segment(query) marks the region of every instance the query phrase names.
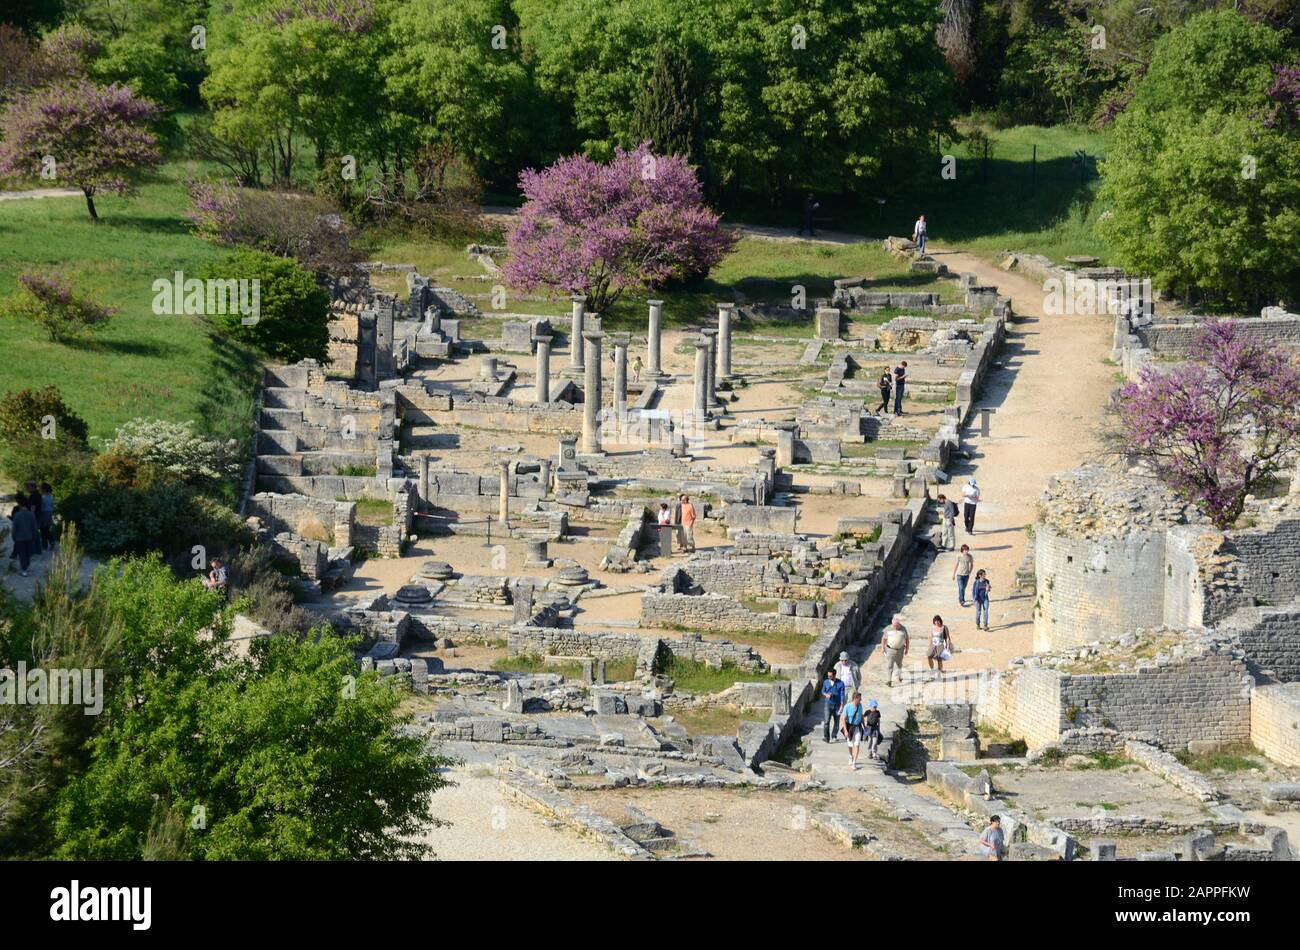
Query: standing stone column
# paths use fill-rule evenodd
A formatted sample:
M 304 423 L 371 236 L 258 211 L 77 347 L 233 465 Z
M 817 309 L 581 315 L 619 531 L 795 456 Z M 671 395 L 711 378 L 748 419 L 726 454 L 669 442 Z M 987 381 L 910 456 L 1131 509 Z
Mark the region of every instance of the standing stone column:
M 536 402 L 543 405 L 549 403 L 550 399 L 549 382 L 549 369 L 550 349 L 553 337 L 549 336 L 537 336 L 536 365 Z
M 730 379 L 732 375 L 732 325 L 735 305 L 731 303 L 722 303 L 718 304 L 719 323 L 717 364 L 717 377 L 721 379 Z
M 707 390 L 709 378 L 709 344 L 707 339 L 702 336 L 693 341 L 696 348 L 696 357 L 694 371 L 694 389 L 693 410 L 696 425 L 703 425 L 708 417 L 708 405 Z
M 509 482 L 509 462 L 501 462 L 499 480 L 499 524 L 503 527 L 509 527 L 508 510 Z
M 571 296 L 572 306 L 572 318 L 570 340 L 570 366 L 575 370 L 582 370 L 584 366 L 584 345 L 583 341 L 586 300 L 585 296 L 576 294 Z
M 614 390 L 614 406 L 616 423 L 621 427 L 626 416 L 627 402 L 627 356 L 630 339 L 629 334 L 622 333 L 611 336 L 615 349 Z
M 429 504 L 430 478 L 429 475 L 430 464 L 429 455 L 420 455 L 419 484 L 419 492 L 422 503 L 427 508 Z
M 710 409 L 720 408 L 721 404 L 717 396 L 716 387 L 717 376 L 716 371 L 718 330 L 711 328 L 707 328 L 702 331 L 708 346 L 708 357 L 706 390 L 707 404 Z
M 550 493 L 551 471 L 551 460 L 547 458 L 540 459 L 539 480 L 542 490 L 542 497 L 544 498 Z
M 647 349 L 646 372 L 647 376 L 656 377 L 662 375 L 661 368 L 661 340 L 662 300 L 648 300 L 649 316 L 647 339 Z
M 601 452 L 599 419 L 602 399 L 601 388 L 601 342 L 604 334 L 597 332 L 586 332 L 583 336 L 585 343 L 584 392 L 583 422 L 581 448 L 582 454 L 597 454 Z
M 775 456 L 775 461 L 778 468 L 785 468 L 794 464 L 794 446 L 797 427 L 791 423 L 777 426 L 777 444 Z

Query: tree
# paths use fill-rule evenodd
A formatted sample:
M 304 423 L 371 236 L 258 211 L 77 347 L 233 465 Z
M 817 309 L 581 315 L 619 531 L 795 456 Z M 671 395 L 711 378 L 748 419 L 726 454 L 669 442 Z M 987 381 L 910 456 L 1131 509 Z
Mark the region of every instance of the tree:
M 655 287 L 705 276 L 734 246 L 735 236 L 720 225 L 719 217 L 703 204 L 699 180 L 681 156 L 658 157 L 644 144 L 629 152 L 618 148 L 609 165 L 581 156 L 570 156 L 541 171 L 527 170 L 519 178 L 526 201 L 507 237 L 508 255 L 503 274 L 512 286 L 524 288 L 546 285 L 563 291 L 585 293 L 594 312 L 602 312 L 628 287 Z
M 1235 321 L 1209 321 L 1193 347 L 1194 359 L 1165 373 L 1148 364 L 1137 381 L 1126 384 L 1115 397 L 1124 450 L 1147 463 L 1179 494 L 1198 505 L 1221 530 L 1232 526 L 1242 513 L 1246 497 L 1288 469 L 1300 448 L 1300 369 L 1279 351 L 1250 342 Z
M 655 153 L 662 155 L 681 155 L 694 165 L 702 163 L 701 119 L 696 87 L 692 78 L 692 65 L 688 52 L 678 47 L 661 44 L 656 50 L 653 70 L 637 102 L 631 121 L 630 132 L 632 142 L 648 142 Z
M 1300 235 L 1300 138 L 1274 120 L 1276 105 L 1268 96 L 1277 79 L 1272 66 L 1282 51 L 1280 36 L 1267 27 L 1251 23 L 1233 11 L 1197 15 L 1156 42 L 1150 68 L 1137 86 L 1132 102 L 1116 122 L 1102 173 L 1099 201 L 1109 208 L 1098 229 L 1116 250 L 1119 263 L 1185 295 L 1236 308 L 1251 308 L 1300 291 L 1300 269 L 1292 249 Z
M 292 362 L 307 358 L 326 360 L 328 356 L 329 295 L 306 270 L 290 259 L 251 249 L 240 249 L 224 260 L 207 266 L 199 276 L 211 281 L 250 281 L 257 290 L 258 312 L 250 323 L 243 322 L 249 318 L 231 306 L 225 313 L 212 314 L 213 321 L 226 333 L 249 343 L 275 359 Z
M 27 320 L 43 328 L 51 341 L 64 343 L 95 330 L 109 321 L 117 308 L 104 306 L 76 295 L 70 283 L 58 275 L 43 275 L 28 271 L 18 276 L 20 291 L 4 303 L 5 315 Z
M 57 857 L 77 859 L 137 859 L 164 846 L 168 853 L 209 860 L 342 860 L 411 858 L 425 853 L 417 834 L 436 821 L 430 813 L 430 795 L 446 783 L 436 770 L 448 761 L 425 750 L 425 738 L 401 730 L 400 693 L 373 673 L 360 673 L 348 643 L 323 630 L 305 639 L 279 635 L 255 645 L 247 659 L 237 659 L 230 649 L 222 599 L 196 579 L 178 582 L 157 558 L 114 562 L 96 576 L 101 595 L 122 628 L 121 661 L 89 750 L 89 764 L 60 789 L 53 814 Z M 180 842 L 175 833 L 176 817 L 187 827 Z
M 0 175 L 41 176 L 43 171 L 52 171 L 57 181 L 71 184 L 83 192 L 91 220 L 99 220 L 93 199 L 100 192 L 130 195 L 139 174 L 160 164 L 161 157 L 151 125 L 161 114 L 155 103 L 137 97 L 129 86 L 113 84 L 104 87 L 86 80 L 71 80 L 51 86 L 39 88 L 14 96 L 0 123 Z

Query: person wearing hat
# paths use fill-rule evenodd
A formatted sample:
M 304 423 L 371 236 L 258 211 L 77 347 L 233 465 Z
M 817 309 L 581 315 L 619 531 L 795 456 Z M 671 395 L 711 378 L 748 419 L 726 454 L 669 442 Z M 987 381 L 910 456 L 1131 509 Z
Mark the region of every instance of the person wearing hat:
M 873 699 L 868 702 L 864 718 L 864 729 L 867 739 L 869 759 L 879 760 L 878 747 L 882 737 L 880 726 L 881 716 L 877 701 Z
M 967 534 L 973 534 L 975 521 L 976 509 L 979 502 L 981 493 L 977 485 L 976 479 L 972 476 L 962 488 L 964 525 Z
M 835 670 L 838 680 L 844 684 L 846 694 L 850 694 L 860 687 L 860 673 L 858 667 L 850 661 L 848 651 L 842 651 L 839 656 L 839 660 L 835 666 Z

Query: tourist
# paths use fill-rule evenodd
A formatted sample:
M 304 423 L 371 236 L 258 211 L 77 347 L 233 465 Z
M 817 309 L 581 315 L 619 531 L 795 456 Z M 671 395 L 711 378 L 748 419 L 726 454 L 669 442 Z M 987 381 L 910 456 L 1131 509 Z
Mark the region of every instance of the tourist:
M 927 227 L 925 215 L 921 214 L 915 224 L 912 239 L 917 251 L 919 255 L 924 255 L 927 235 Z
M 969 534 L 974 534 L 976 507 L 980 501 L 981 493 L 973 476 L 968 479 L 967 484 L 961 489 L 964 502 L 963 509 L 965 531 Z
M 996 861 L 1000 860 L 1003 851 L 1004 839 L 1000 816 L 995 815 L 991 817 L 989 825 L 980 836 L 977 847 L 979 854 L 991 860 Z
M 224 595 L 227 591 L 228 579 L 228 571 L 222 559 L 214 556 L 211 561 L 208 575 L 204 582 L 207 589 L 218 591 Z
M 955 503 L 947 498 L 945 494 L 941 493 L 936 497 L 941 507 L 942 529 L 941 541 L 939 546 L 940 550 L 952 550 L 956 549 L 955 536 L 955 521 L 957 514 L 957 507 Z
M 902 361 L 893 369 L 894 383 L 894 414 L 897 416 L 902 415 L 902 406 L 907 375 L 907 361 Z
M 642 358 L 638 355 L 633 358 L 631 367 L 632 371 L 632 378 L 634 382 L 639 382 L 639 378 L 643 367 Z
M 798 235 L 802 237 L 805 231 L 811 236 L 817 236 L 814 227 L 814 214 L 820 207 L 819 203 L 815 201 L 813 196 L 810 192 L 803 201 L 801 226 Z
M 883 735 L 880 728 L 881 716 L 877 701 L 873 699 L 868 702 L 864 720 L 864 728 L 868 745 L 869 759 L 879 760 L 878 747 Z
M 828 743 L 835 741 L 833 736 L 839 729 L 838 717 L 840 708 L 843 702 L 845 692 L 843 683 L 838 681 L 835 671 L 832 669 L 827 671 L 821 690 L 821 694 L 825 703 L 823 729 L 824 741 Z
M 934 669 L 937 662 L 938 672 L 942 675 L 944 662 L 950 659 L 953 651 L 952 642 L 949 630 L 939 615 L 934 615 L 932 622 L 932 629 L 929 649 L 927 653 L 927 664 L 930 669 Z
M 968 545 L 963 544 L 960 549 L 960 553 L 954 564 L 953 576 L 956 581 L 959 602 L 959 606 L 964 607 L 968 606 L 966 599 L 966 592 L 968 583 L 973 570 L 973 558 Z
M 39 530 L 36 516 L 31 507 L 31 499 L 20 493 L 18 504 L 11 513 L 11 533 L 13 545 L 13 553 L 19 562 L 21 576 L 26 577 L 33 554 L 39 551 Z
M 975 620 L 977 629 L 981 629 L 981 616 L 982 618 L 982 629 L 989 630 L 988 612 L 989 608 L 989 595 L 991 584 L 987 577 L 985 569 L 980 569 L 976 574 L 972 589 L 972 597 L 975 608 Z
M 672 524 L 672 513 L 667 504 L 668 503 L 661 503 L 657 515 L 657 524 L 663 526 Z
M 878 383 L 878 387 L 881 395 L 881 404 L 875 412 L 876 416 L 882 414 L 888 411 L 892 390 L 892 376 L 887 366 L 883 371 Z
M 844 684 L 846 692 L 852 692 L 860 687 L 860 674 L 857 666 L 850 661 L 847 651 L 842 651 L 835 667 L 837 678 Z
M 39 506 L 36 511 L 42 546 L 47 550 L 51 550 L 54 545 L 54 535 L 53 531 L 55 510 L 55 502 L 52 487 L 47 481 L 40 484 Z
M 901 684 L 903 659 L 910 647 L 910 639 L 906 628 L 900 621 L 896 614 L 892 619 L 890 626 L 885 629 L 881 644 L 881 652 L 886 655 L 887 667 L 887 686 L 893 687 L 894 671 L 898 671 L 899 679 Z
M 694 526 L 697 519 L 696 511 L 686 494 L 681 494 L 679 498 L 679 545 L 686 553 L 693 553 L 695 549 Z
M 864 709 L 861 698 L 861 693 L 854 691 L 850 702 L 845 705 L 840 730 L 846 741 L 848 749 L 851 769 L 855 771 L 859 769 L 858 758 L 864 733 Z

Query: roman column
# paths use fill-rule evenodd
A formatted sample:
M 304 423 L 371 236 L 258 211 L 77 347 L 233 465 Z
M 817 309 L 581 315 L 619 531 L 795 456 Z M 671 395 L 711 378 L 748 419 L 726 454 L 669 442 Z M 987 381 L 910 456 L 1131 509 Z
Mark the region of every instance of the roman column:
M 626 415 L 627 403 L 627 355 L 630 338 L 629 334 L 622 333 L 611 336 L 615 349 L 614 392 L 614 405 L 616 422 L 621 427 Z
M 550 349 L 553 337 L 549 336 L 537 336 L 536 365 L 536 403 L 546 405 L 550 401 L 549 388 L 549 367 Z
M 700 336 L 694 342 L 696 349 L 696 356 L 694 372 L 694 391 L 693 410 L 695 417 L 695 425 L 702 426 L 708 419 L 708 403 L 707 392 L 709 372 L 709 342 L 704 336 Z
M 550 493 L 551 471 L 552 461 L 548 458 L 540 459 L 539 480 L 542 490 L 542 497 L 544 498 Z
M 429 476 L 430 462 L 428 454 L 420 456 L 419 471 L 419 491 L 422 504 L 427 508 L 429 505 L 429 500 L 430 480 Z
M 657 377 L 661 375 L 661 340 L 662 300 L 648 300 L 649 316 L 647 339 L 647 349 L 646 374 L 651 377 Z
M 713 328 L 707 328 L 702 331 L 708 346 L 708 357 L 706 395 L 709 409 L 721 408 L 721 404 L 717 396 L 716 387 L 716 370 L 718 331 Z
M 732 375 L 732 364 L 731 359 L 732 345 L 732 320 L 735 309 L 735 305 L 731 303 L 720 303 L 718 307 L 719 330 L 718 337 L 717 370 L 717 378 L 724 379 L 730 379 Z
M 583 339 L 585 316 L 586 296 L 576 294 L 571 296 L 572 306 L 572 318 L 570 340 L 570 367 L 576 370 L 582 370 L 584 366 L 584 346 Z
M 586 332 L 582 335 L 586 345 L 585 352 L 583 422 L 581 449 L 582 454 L 597 454 L 601 452 L 600 438 L 601 382 L 601 342 L 604 334 L 597 332 Z
M 499 524 L 503 527 L 509 527 L 508 516 L 509 469 L 509 462 L 501 462 L 499 480 Z

